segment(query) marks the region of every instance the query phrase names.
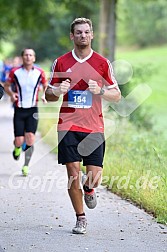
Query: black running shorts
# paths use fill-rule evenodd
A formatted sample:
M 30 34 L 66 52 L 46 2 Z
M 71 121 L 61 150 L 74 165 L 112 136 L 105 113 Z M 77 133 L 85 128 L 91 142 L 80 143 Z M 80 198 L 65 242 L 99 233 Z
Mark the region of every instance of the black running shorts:
M 82 132 L 66 131 L 59 131 L 58 134 L 58 163 L 63 165 L 70 162 L 74 162 L 79 161 L 80 163 L 83 159 L 83 164 L 84 166 L 88 165 L 92 165 L 96 166 L 103 167 L 103 161 L 105 149 L 105 145 L 104 134 L 102 133 L 86 133 Z
M 37 130 L 38 122 L 38 118 L 34 117 L 34 115 L 37 116 L 38 110 L 38 108 L 37 107 L 33 107 L 31 108 L 14 108 L 14 116 L 13 120 L 14 126 L 14 133 L 15 137 L 20 136 L 24 136 L 25 131 L 26 132 L 30 132 L 35 134 L 36 130 Z

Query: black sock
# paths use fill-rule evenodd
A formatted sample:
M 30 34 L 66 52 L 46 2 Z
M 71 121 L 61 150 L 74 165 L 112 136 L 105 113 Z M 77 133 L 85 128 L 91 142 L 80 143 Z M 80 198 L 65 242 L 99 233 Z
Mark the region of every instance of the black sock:
M 83 214 L 76 214 L 77 220 L 80 216 L 84 216 L 85 218 L 85 213 L 81 213 Z
M 85 192 L 92 192 L 93 189 L 89 189 L 89 187 L 85 185 L 83 185 L 83 188 Z

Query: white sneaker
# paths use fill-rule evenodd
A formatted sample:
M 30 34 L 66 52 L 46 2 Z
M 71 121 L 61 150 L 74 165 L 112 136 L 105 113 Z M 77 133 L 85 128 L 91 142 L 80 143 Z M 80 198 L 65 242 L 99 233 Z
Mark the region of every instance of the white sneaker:
M 72 229 L 72 233 L 75 234 L 86 234 L 86 231 L 87 221 L 85 217 L 86 216 L 79 216 L 76 222 L 76 224 L 74 228 Z

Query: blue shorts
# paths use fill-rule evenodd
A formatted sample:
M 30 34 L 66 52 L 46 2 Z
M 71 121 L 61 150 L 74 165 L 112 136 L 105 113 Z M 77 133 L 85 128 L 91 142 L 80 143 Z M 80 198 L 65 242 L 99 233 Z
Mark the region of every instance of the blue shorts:
M 102 133 L 89 133 L 70 131 L 59 131 L 58 134 L 58 163 L 63 165 L 70 162 L 75 162 L 79 161 L 79 162 L 83 161 L 84 166 L 88 165 L 92 165 L 96 166 L 103 167 L 103 162 L 105 150 L 105 143 L 104 134 Z

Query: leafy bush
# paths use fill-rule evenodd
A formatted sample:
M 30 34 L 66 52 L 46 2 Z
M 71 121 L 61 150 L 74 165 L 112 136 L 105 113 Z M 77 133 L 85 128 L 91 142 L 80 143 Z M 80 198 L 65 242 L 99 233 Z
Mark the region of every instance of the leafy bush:
M 123 97 L 125 97 L 135 90 L 138 86 L 142 84 L 146 84 L 147 86 L 147 82 L 149 79 L 154 73 L 154 66 L 150 64 L 142 64 L 138 65 L 133 66 L 133 75 L 131 79 L 128 83 L 124 83 L 127 85 L 121 85 L 119 86 Z M 153 123 L 153 121 L 150 107 L 145 105 L 141 105 L 143 106 L 140 106 L 129 115 L 129 120 L 139 128 L 145 128 L 148 130 L 152 129 Z M 135 97 L 128 98 L 128 102 L 127 107 L 128 107 L 132 106 L 138 103 L 137 102 L 138 97 L 134 96 Z M 117 81 L 119 85 L 119 81 L 123 79 L 126 74 L 124 70 L 120 68 L 121 69 L 118 69 L 119 73 Z M 109 103 L 108 107 L 108 111 L 111 112 L 115 106 L 114 104 L 110 105 Z M 122 111 L 125 110 L 126 112 L 126 107 L 124 103 L 123 103 L 118 106 L 122 106 Z M 143 93 L 145 92 L 144 85 L 143 86 Z M 117 78 L 117 73 L 116 75 L 116 80 Z M 116 71 L 117 69 L 113 70 Z

